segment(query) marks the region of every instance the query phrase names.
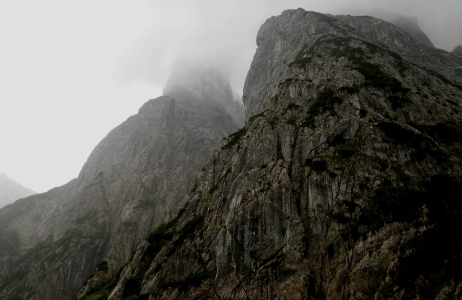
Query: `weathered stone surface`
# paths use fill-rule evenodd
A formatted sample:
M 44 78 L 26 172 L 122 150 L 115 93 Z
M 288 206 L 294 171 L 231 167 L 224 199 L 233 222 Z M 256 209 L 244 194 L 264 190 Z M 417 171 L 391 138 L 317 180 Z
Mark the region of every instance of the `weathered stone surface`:
M 281 16 L 270 18 L 262 26 L 257 37 L 258 48 L 246 79 L 244 94 L 247 121 L 246 126 L 226 139 L 200 175 L 196 191 L 175 219 L 157 228 L 137 249 L 134 260 L 124 268 L 118 281 L 95 292 L 114 300 L 137 295 L 142 299 L 434 299 L 460 298 L 462 237 L 450 230 L 461 226 L 462 190 L 462 90 L 453 84 L 442 81 L 438 76 L 368 37 L 363 33 L 382 32 L 386 40 L 399 36 L 395 41 L 399 47 L 412 49 L 415 45 L 403 31 L 374 18 L 334 17 L 298 9 L 283 12 Z M 372 28 L 351 29 L 359 23 Z
M 454 56 L 444 50 L 438 49 L 426 42 L 420 38 L 407 26 L 401 29 L 389 23 L 376 18 L 368 17 L 334 16 L 345 24 L 353 28 L 362 35 L 372 41 L 381 43 L 400 55 L 414 63 L 445 76 L 451 82 L 462 85 L 462 77 L 459 70 L 462 63 L 462 59 Z
M 19 183 L 10 179 L 6 174 L 0 173 L 0 208 L 13 202 L 18 199 L 23 198 L 35 194 L 35 192 L 28 188 L 23 186 Z
M 108 134 L 93 151 L 77 178 L 65 185 L 45 193 L 20 200 L 0 211 L 0 236 L 9 238 L 9 244 L 0 244 L 0 298 L 5 299 L 16 296 L 26 299 L 68 299 L 73 296 L 101 261 L 105 260 L 104 275 L 104 279 L 115 278 L 120 267 L 128 262 L 138 243 L 156 226 L 174 217 L 195 184 L 195 177 L 223 138 L 243 125 L 243 106 L 234 100 L 229 84 L 216 72 L 211 76 L 210 71 L 195 69 L 195 78 L 204 84 L 169 87 L 162 97 L 149 101 L 142 106 L 138 112 Z M 92 289 L 91 282 L 85 288 Z M 192 70 L 182 69 L 190 74 Z

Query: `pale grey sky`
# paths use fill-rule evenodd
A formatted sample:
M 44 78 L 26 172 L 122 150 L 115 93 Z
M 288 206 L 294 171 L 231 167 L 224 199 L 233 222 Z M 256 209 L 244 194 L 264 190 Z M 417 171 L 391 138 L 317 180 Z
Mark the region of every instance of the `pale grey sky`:
M 193 57 L 199 61 L 219 66 L 228 72 L 234 88 L 240 92 L 249 66 L 256 48 L 255 39 L 259 27 L 270 16 L 279 14 L 285 9 L 302 7 L 307 10 L 336 14 L 379 14 L 392 13 L 416 17 L 420 25 L 437 47 L 449 50 L 462 43 L 462 1 L 458 0 L 389 0 L 284 1 L 268 0 L 236 0 L 232 1 L 206 0 L 123 0 L 89 0 L 73 1 L 51 0 L 26 0 L 22 1 L 1 1 L 0 6 L 0 84 L 0 172 L 40 193 L 65 183 L 76 177 L 91 151 L 108 132 L 138 110 L 144 102 L 160 95 L 175 58 L 181 56 Z

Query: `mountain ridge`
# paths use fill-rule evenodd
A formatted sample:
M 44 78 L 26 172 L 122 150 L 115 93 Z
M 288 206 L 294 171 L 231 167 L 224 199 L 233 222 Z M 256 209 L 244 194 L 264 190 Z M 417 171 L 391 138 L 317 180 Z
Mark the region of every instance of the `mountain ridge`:
M 279 16 L 268 19 L 261 27 L 257 37 L 258 48 L 246 79 L 243 98 L 246 109 L 246 125 L 226 139 L 199 176 L 196 192 L 173 220 L 155 229 L 146 241 L 139 244 L 133 260 L 121 272 L 116 282 L 98 287 L 86 297 L 100 295 L 113 299 L 136 297 L 143 299 L 248 299 L 405 299 L 409 298 L 438 299 L 447 295 L 459 298 L 462 279 L 460 271 L 460 235 L 449 235 L 449 228 L 459 227 L 462 185 L 461 151 L 462 123 L 462 90 L 455 84 L 432 71 L 415 63 L 420 59 L 409 54 L 414 46 L 403 31 L 380 20 L 357 18 L 357 24 L 376 22 L 385 26 L 386 37 L 393 40 L 381 42 L 396 45 L 392 37 L 400 37 L 411 44 L 402 46 L 403 56 L 384 46 L 372 35 L 368 38 L 338 19 L 344 19 L 354 26 L 355 18 L 348 16 L 333 17 L 300 9 L 285 11 Z M 445 58 L 451 55 L 434 50 Z

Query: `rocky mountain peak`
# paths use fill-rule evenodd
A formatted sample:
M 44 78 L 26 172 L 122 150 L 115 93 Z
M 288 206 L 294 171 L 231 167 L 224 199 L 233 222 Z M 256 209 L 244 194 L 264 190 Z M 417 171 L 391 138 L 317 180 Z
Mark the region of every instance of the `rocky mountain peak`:
M 442 80 L 457 85 L 462 85 L 461 71 L 462 61 L 443 50 L 437 49 L 425 42 L 418 42 L 411 34 L 395 25 L 377 18 L 367 16 L 331 15 L 297 9 L 284 11 L 280 16 L 269 18 L 261 27 L 257 36 L 258 49 L 245 83 L 243 98 L 246 110 L 246 119 L 266 108 L 268 103 L 280 91 L 277 83 L 286 76 L 287 69 L 282 67 L 298 61 L 304 64 L 317 59 L 313 55 L 313 50 L 322 36 L 327 35 L 338 37 L 353 37 L 357 39 L 375 43 L 403 58 L 418 64 L 441 75 Z M 402 24 L 417 31 L 417 25 L 413 20 L 401 19 Z M 301 73 L 297 77 L 302 78 L 312 75 L 310 69 L 306 74 Z M 322 78 L 314 78 L 312 81 L 316 82 Z M 261 54 L 263 48 L 270 49 Z
M 258 47 L 246 79 L 244 94 L 247 122 L 243 128 L 229 136 L 211 158 L 198 178 L 197 188 L 175 218 L 153 230 L 147 239 L 139 244 L 131 262 L 123 269 L 117 282 L 104 282 L 96 289 L 80 295 L 80 300 L 102 294 L 112 300 L 132 298 L 151 299 L 443 299 L 448 296 L 458 300 L 462 295 L 462 236 L 453 233 L 453 228 L 461 228 L 462 160 L 462 87 L 429 68 L 439 69 L 450 75 L 462 65 L 453 55 L 416 42 L 410 34 L 394 25 L 372 17 L 332 16 L 297 9 L 283 12 L 280 16 L 268 19 L 260 29 L 257 38 Z M 437 57 L 427 60 L 429 52 Z

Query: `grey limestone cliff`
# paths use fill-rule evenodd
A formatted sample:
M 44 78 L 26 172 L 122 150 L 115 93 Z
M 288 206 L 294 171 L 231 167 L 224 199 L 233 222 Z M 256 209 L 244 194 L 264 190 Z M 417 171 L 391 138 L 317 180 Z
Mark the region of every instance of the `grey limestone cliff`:
M 462 235 L 453 229 L 462 227 L 462 91 L 459 86 L 424 66 L 411 53 L 420 53 L 420 49 L 410 36 L 394 25 L 370 17 L 332 16 L 297 9 L 283 12 L 280 16 L 270 18 L 261 27 L 257 37 L 258 48 L 247 76 L 243 95 L 246 108 L 246 125 L 225 140 L 200 174 L 195 192 L 176 217 L 155 229 L 146 240 L 138 244 L 132 261 L 124 267 L 116 281 L 104 282 L 86 295 L 87 299 L 207 299 L 459 299 L 462 295 Z M 106 276 L 103 267 L 93 273 L 96 278 Z M 461 67 L 458 60 L 452 60 L 452 69 Z M 448 58 L 451 54 L 425 48 Z M 445 66 L 432 62 L 434 68 L 443 70 Z
M 0 208 L 13 202 L 18 199 L 23 198 L 35 194 L 35 192 L 28 188 L 15 181 L 9 178 L 6 174 L 0 173 Z
M 76 179 L 61 187 L 53 189 L 46 193 L 20 200 L 0 211 L 0 238 L 9 242 L 0 244 L 0 299 L 70 299 L 77 291 L 101 261 L 105 261 L 105 270 L 115 277 L 120 267 L 128 262 L 137 244 L 156 226 L 175 216 L 195 184 L 195 177 L 223 138 L 242 126 L 243 106 L 233 99 L 231 88 L 219 73 L 197 69 L 193 72 L 197 80 L 204 79 L 199 87 L 196 81 L 186 87 L 186 81 L 174 86 L 175 75 L 171 78 L 163 96 L 149 101 L 140 108 L 139 112 L 114 129 L 96 146 Z M 184 68 L 174 73 L 191 73 L 190 69 Z M 91 288 L 91 282 L 86 287 Z

